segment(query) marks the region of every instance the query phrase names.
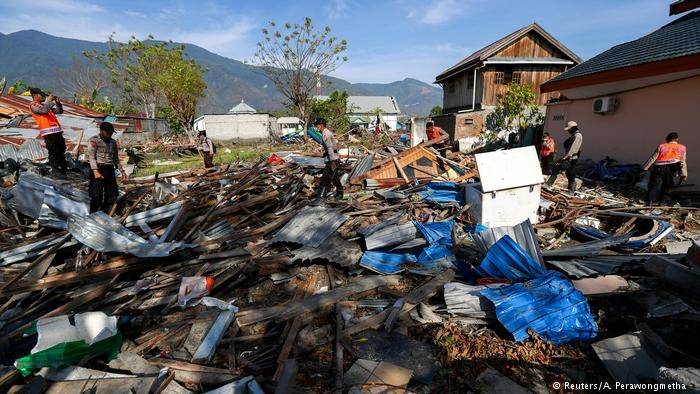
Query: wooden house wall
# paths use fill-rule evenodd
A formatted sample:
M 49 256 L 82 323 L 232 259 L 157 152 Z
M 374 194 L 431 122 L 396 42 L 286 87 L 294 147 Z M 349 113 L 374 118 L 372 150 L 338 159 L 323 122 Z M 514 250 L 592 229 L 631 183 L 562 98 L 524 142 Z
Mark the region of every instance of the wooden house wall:
M 534 88 L 538 98 L 537 102 L 541 105 L 545 104 L 550 97 L 558 97 L 558 92 L 540 94 L 540 84 L 544 83 L 564 71 L 564 66 L 560 65 L 544 66 L 527 66 L 514 66 L 512 71 L 520 73 L 520 84 L 530 84 Z M 505 94 L 507 90 L 507 84 L 496 84 L 496 74 L 499 70 L 499 66 L 490 66 L 483 69 L 483 77 L 484 89 L 482 101 L 482 106 L 496 106 L 499 96 Z
M 566 55 L 552 45 L 537 33 L 531 32 L 497 53 L 492 57 L 541 57 L 545 58 L 552 57 L 568 59 Z
M 468 70 L 463 72 L 447 82 L 443 87 L 443 108 L 447 109 L 454 108 L 461 108 L 472 105 L 473 87 L 469 89 L 469 80 L 473 80 L 473 70 Z M 454 91 L 450 92 L 447 84 L 454 84 Z

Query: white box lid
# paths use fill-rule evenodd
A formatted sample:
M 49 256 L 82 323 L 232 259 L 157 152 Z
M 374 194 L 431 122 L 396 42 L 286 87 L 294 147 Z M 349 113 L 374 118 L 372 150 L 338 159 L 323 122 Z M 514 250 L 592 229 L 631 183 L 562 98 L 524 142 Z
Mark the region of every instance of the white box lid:
M 538 157 L 534 146 L 526 146 L 526 147 L 476 154 L 475 158 L 483 192 L 488 192 L 526 186 L 534 185 L 543 183 L 543 177 Z

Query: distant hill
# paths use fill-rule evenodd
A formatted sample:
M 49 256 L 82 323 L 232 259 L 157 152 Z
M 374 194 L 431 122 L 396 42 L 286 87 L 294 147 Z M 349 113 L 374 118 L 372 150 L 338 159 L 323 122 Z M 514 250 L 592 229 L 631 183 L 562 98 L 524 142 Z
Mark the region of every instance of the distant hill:
M 56 70 L 71 66 L 74 57 L 80 57 L 83 51 L 90 50 L 104 51 L 108 48 L 106 43 L 95 42 L 57 37 L 34 30 L 25 30 L 7 34 L 0 34 L 0 79 L 4 76 L 11 82 L 19 79 L 29 84 L 52 89 L 62 94 Z M 283 108 L 283 99 L 272 83 L 257 67 L 232 59 L 215 54 L 201 47 L 191 44 L 185 44 L 186 54 L 208 69 L 204 77 L 209 87 L 201 111 L 209 113 L 224 113 L 243 99 L 259 111 L 279 109 Z M 442 104 L 442 92 L 440 88 L 414 79 L 408 78 L 387 84 L 361 83 L 352 84 L 345 80 L 329 77 L 332 86 L 321 93 L 326 94 L 335 89 L 346 90 L 353 95 L 390 95 L 395 96 L 403 113 L 407 115 L 426 115 L 434 105 Z

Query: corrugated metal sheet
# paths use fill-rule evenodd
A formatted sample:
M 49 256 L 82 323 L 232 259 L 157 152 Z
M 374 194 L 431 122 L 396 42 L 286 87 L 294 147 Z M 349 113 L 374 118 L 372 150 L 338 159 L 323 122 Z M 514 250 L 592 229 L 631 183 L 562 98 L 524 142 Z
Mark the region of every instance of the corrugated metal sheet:
M 0 96 L 0 105 L 9 108 L 11 108 L 18 112 L 26 114 L 30 114 L 29 105 L 32 100 L 31 96 L 24 96 L 4 94 Z M 105 114 L 97 112 L 77 104 L 66 101 L 62 101 L 64 112 L 64 114 L 78 116 L 97 118 L 104 118 Z
M 140 222 L 148 224 L 175 216 L 183 203 L 182 200 L 145 211 L 129 215 L 124 223 L 128 227 L 137 226 Z
M 416 256 L 409 254 L 387 253 L 383 252 L 365 251 L 360 261 L 360 266 L 384 275 L 395 274 L 401 272 L 405 269 L 404 265 L 409 264 L 415 264 L 417 261 Z
M 6 249 L 0 252 L 0 266 L 4 266 L 10 264 L 35 258 L 47 249 L 58 242 L 63 238 L 60 234 L 56 236 L 53 236 L 37 241 L 10 249 Z M 69 241 L 62 246 L 59 250 L 76 244 L 76 241 Z
M 496 318 L 495 307 L 493 303 L 487 298 L 481 295 L 481 291 L 485 290 L 488 287 L 481 285 L 474 286 L 456 282 L 451 282 L 444 285 L 444 298 L 448 313 L 452 315 L 457 315 L 466 316 L 474 318 Z M 491 287 L 500 287 L 500 285 L 488 286 Z
M 615 381 L 623 383 L 637 383 L 653 381 L 656 376 L 661 360 L 660 356 L 650 346 L 646 346 L 642 332 L 634 332 L 627 334 L 602 340 L 591 345 L 593 349 L 608 371 Z
M 384 227 L 374 232 L 370 235 L 365 237 L 366 250 L 374 250 L 399 245 L 412 240 L 416 238 L 419 233 L 415 226 L 412 222 L 408 222 L 401 225 L 392 225 Z
M 481 231 L 473 235 L 473 239 L 483 254 L 486 254 L 491 246 L 493 245 L 504 236 L 507 235 L 513 239 L 535 260 L 543 264 L 541 249 L 535 232 L 531 223 L 528 219 L 523 222 L 515 226 L 509 227 L 509 226 L 490 228 Z
M 365 156 L 356 163 L 351 172 L 349 176 L 350 180 L 351 179 L 362 176 L 371 169 L 375 155 L 374 154 L 370 154 Z
M 602 275 L 607 275 L 616 271 L 621 265 L 637 261 L 643 260 L 643 258 L 631 255 L 623 255 L 619 256 L 600 256 L 582 259 L 560 260 L 548 260 L 547 263 L 553 265 L 566 273 L 570 277 L 579 278 Z
M 65 219 L 73 213 L 87 214 L 89 210 L 89 196 L 83 187 L 79 188 L 67 181 L 60 181 L 28 172 L 23 172 L 17 184 L 11 188 L 4 202 L 17 211 L 32 218 L 37 219 L 44 225 L 65 229 Z
M 314 207 L 306 206 L 300 210 L 298 214 L 288 223 L 274 235 L 273 241 L 280 242 L 291 242 L 307 246 L 318 247 L 343 223 L 349 218 L 345 215 L 341 214 L 339 210 L 318 206 Z
M 132 232 L 115 220 L 99 210 L 87 216 L 81 215 L 71 215 L 67 221 L 67 228 L 71 235 L 84 245 L 101 252 L 119 252 L 131 254 L 140 257 L 166 257 L 178 249 L 194 247 L 197 245 L 178 242 L 167 242 L 155 243 L 149 242 Z
M 481 293 L 494 303 L 498 319 L 513 335 L 515 340 L 520 342 L 529 338 L 528 330 L 531 329 L 547 340 L 557 345 L 573 341 L 588 340 L 594 338 L 597 334 L 597 327 L 585 297 L 581 292 L 575 289 L 571 282 L 558 272 L 550 271 L 544 275 L 524 283 L 519 283 L 498 288 L 485 289 Z
M 549 257 L 561 257 L 563 256 L 570 257 L 593 256 L 598 254 L 609 247 L 623 244 L 629 242 L 630 235 L 613 236 L 604 239 L 587 242 L 572 246 L 564 247 L 543 251 L 542 256 L 546 258 Z
M 512 280 L 518 280 L 529 279 L 541 276 L 546 272 L 542 265 L 537 262 L 529 255 L 508 235 L 505 235 L 489 249 L 487 254 L 480 266 L 474 269 L 483 276 L 488 277 L 504 278 Z
M 335 263 L 343 267 L 355 267 L 362 256 L 362 251 L 356 242 L 351 242 L 344 239 L 337 234 L 333 234 L 317 248 L 305 246 L 293 251 L 294 260 L 309 261 L 317 259 L 327 260 Z

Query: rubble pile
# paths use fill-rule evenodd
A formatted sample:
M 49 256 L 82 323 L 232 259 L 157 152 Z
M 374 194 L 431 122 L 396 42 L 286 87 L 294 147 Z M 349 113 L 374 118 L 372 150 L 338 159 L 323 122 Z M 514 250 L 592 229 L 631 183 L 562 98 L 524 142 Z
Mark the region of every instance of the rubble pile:
M 349 149 L 341 154 L 347 187 L 344 198 L 315 199 L 315 184 L 324 165 L 322 157 L 294 152 L 277 152 L 253 164 L 233 163 L 212 170 L 196 169 L 127 180 L 113 212 L 89 213 L 84 182 L 77 176 L 62 180 L 47 178 L 25 163 L 15 182 L 2 189 L 0 244 L 0 386 L 3 391 L 94 392 L 410 392 L 487 390 L 557 391 L 555 382 L 679 383 L 698 389 L 698 355 L 700 247 L 695 241 L 700 230 L 694 208 L 672 207 L 647 208 L 597 187 L 571 193 L 559 187 L 541 188 L 543 179 L 533 147 L 445 158 L 428 144 Z

